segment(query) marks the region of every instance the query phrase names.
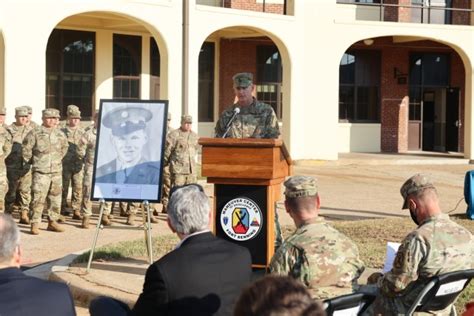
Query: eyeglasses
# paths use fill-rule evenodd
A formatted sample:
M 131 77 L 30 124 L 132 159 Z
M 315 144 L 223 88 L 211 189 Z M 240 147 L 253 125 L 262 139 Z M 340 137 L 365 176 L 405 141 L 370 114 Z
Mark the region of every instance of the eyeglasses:
M 201 185 L 194 183 L 190 184 L 188 184 L 180 186 L 176 186 L 171 189 L 170 191 L 169 198 L 171 198 L 173 194 L 177 191 L 186 187 L 196 187 L 200 192 L 204 193 L 204 189 Z

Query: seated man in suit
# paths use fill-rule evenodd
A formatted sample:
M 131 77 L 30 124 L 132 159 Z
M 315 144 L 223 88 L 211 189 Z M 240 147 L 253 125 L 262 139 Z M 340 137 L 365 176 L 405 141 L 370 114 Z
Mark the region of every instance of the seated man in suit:
M 134 315 L 232 315 L 234 304 L 241 290 L 250 282 L 251 274 L 251 257 L 247 249 L 218 238 L 210 232 L 209 227 L 212 216 L 209 201 L 201 186 L 193 184 L 173 189 L 168 207 L 168 224 L 171 230 L 178 235 L 181 241 L 175 249 L 151 265 L 146 273 L 143 291 L 130 314 Z M 128 315 L 122 303 L 111 299 L 102 297 L 91 302 L 90 309 L 91 315 Z
M 19 230 L 10 215 L 0 214 L 0 315 L 16 316 L 31 315 L 39 316 L 43 315 L 54 316 L 59 316 L 76 315 L 73 300 L 70 292 L 66 284 L 46 281 L 25 275 L 20 269 L 21 255 Z

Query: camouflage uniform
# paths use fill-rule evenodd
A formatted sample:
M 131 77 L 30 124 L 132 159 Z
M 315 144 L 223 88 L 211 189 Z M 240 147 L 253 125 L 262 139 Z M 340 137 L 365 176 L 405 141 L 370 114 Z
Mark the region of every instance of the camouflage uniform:
M 5 195 L 8 190 L 7 168 L 5 162 L 6 157 L 10 154 L 12 147 L 12 139 L 10 134 L 5 127 L 1 126 L 0 129 L 0 212 L 3 212 L 5 209 Z
M 237 103 L 225 110 L 221 115 L 215 127 L 215 137 L 222 138 L 226 131 L 226 127 L 234 115 L 235 117 L 231 124 L 226 137 L 231 138 L 278 138 L 280 134 L 277 116 L 271 106 L 264 103 L 260 102 L 253 98 L 253 102 L 249 105 L 239 107 Z M 239 73 L 233 76 L 233 87 L 239 89 L 241 88 L 246 89 L 253 84 L 253 75 L 250 73 Z M 236 108 L 240 109 L 236 116 Z
M 408 309 L 431 277 L 440 274 L 474 268 L 474 238 L 468 230 L 450 220 L 447 214 L 440 213 L 426 219 L 419 224 L 418 228 L 406 236 L 398 250 L 393 263 L 393 269 L 377 280 L 378 296 L 366 314 L 400 315 L 405 315 Z M 435 189 L 428 177 L 418 174 L 407 180 L 400 190 L 405 200 L 403 208 L 408 208 L 408 195 L 427 188 Z M 443 311 L 432 311 L 437 315 L 450 315 L 451 305 Z
M 180 127 L 179 129 L 174 130 L 167 135 L 164 157 L 164 166 L 169 166 L 171 175 L 171 187 L 183 185 L 197 182 L 196 169 L 196 165 L 195 161 L 198 148 L 198 135 L 192 131 L 183 131 Z M 186 121 L 186 122 L 191 123 L 192 119 L 188 114 L 182 117 L 182 122 Z
M 66 126 L 61 129 L 68 141 L 68 150 L 63 160 L 63 176 L 62 181 L 63 185 L 62 192 L 62 210 L 65 210 L 67 206 L 67 200 L 69 188 L 70 183 L 72 187 L 71 205 L 75 215 L 80 213 L 82 198 L 83 174 L 83 161 L 77 152 L 77 147 L 84 134 L 84 130 L 80 127 L 73 128 Z M 74 106 L 74 108 L 70 105 L 68 108 L 68 118 L 80 117 L 80 112 L 78 108 Z
M 169 165 L 167 165 L 163 167 L 162 181 L 162 193 L 161 202 L 163 206 L 162 212 L 166 212 L 167 207 L 169 200 L 169 195 L 171 187 L 171 175 Z M 171 131 L 170 126 L 171 118 L 171 114 L 169 113 L 168 112 L 167 137 Z
M 12 137 L 12 149 L 10 154 L 5 161 L 6 163 L 9 188 L 5 198 L 5 210 L 7 213 L 11 213 L 17 208 L 22 212 L 28 212 L 31 198 L 32 175 L 29 164 L 23 164 L 22 145 L 23 141 L 26 136 L 33 128 L 29 125 L 24 125 L 24 126 L 13 124 L 6 128 Z M 16 116 L 27 116 L 27 110 L 22 107 L 16 107 Z
M 81 213 L 86 216 L 92 216 L 92 205 L 91 198 L 92 186 L 92 182 L 94 163 L 96 143 L 97 133 L 97 128 L 92 128 L 85 133 L 81 139 L 80 144 L 77 148 L 77 153 L 79 157 L 83 157 L 84 167 L 83 185 L 82 194 Z M 104 214 L 109 216 L 110 212 L 110 204 L 111 203 L 107 202 L 104 209 Z
M 359 258 L 358 248 L 349 238 L 332 227 L 315 213 L 315 217 L 303 223 L 297 229 L 278 249 L 272 259 L 269 267 L 270 273 L 290 276 L 303 282 L 315 299 L 324 299 L 345 294 L 352 293 L 356 287 L 357 279 L 364 270 L 363 263 Z M 295 176 L 285 182 L 285 195 L 287 199 L 292 198 L 317 196 L 317 190 L 314 178 L 309 177 Z
M 23 142 L 23 155 L 24 163 L 32 165 L 33 176 L 32 197 L 30 215 L 32 225 L 41 222 L 41 217 L 46 199 L 48 200 L 48 216 L 50 221 L 56 222 L 60 214 L 62 185 L 62 160 L 67 151 L 67 140 L 63 133 L 55 127 L 48 128 L 44 126 L 41 126 L 36 128 L 27 135 Z M 43 110 L 44 115 L 56 115 L 59 119 L 59 111 L 52 109 Z

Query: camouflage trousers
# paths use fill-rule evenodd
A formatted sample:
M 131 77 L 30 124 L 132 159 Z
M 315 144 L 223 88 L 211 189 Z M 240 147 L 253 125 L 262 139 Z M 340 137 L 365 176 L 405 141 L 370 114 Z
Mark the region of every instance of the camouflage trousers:
M 171 187 L 171 176 L 169 168 L 169 166 L 167 166 L 163 168 L 163 175 L 162 180 L 163 178 L 162 185 L 162 191 L 161 202 L 163 206 L 163 210 L 166 210 L 168 203 L 169 199 L 169 195 Z
M 79 211 L 81 208 L 82 197 L 83 183 L 83 172 L 82 168 L 78 172 L 70 168 L 66 168 L 65 169 L 63 165 L 63 174 L 62 181 L 63 185 L 62 192 L 62 201 L 61 206 L 63 211 L 67 206 L 67 200 L 69 188 L 70 184 L 72 188 L 71 201 L 72 210 Z
M 8 191 L 5 197 L 5 212 L 12 213 L 16 210 L 23 211 L 29 211 L 29 209 L 31 198 L 32 172 L 18 169 L 8 168 L 7 169 L 8 187 Z
M 38 172 L 33 172 L 32 199 L 30 209 L 30 218 L 32 223 L 40 223 L 41 221 L 43 211 L 45 208 L 45 203 L 47 203 L 47 212 L 49 220 L 55 221 L 58 220 L 60 213 L 62 185 L 62 173 L 49 173 L 45 174 Z
M 85 166 L 84 171 L 83 177 L 82 198 L 81 208 L 81 213 L 86 216 L 92 216 L 92 206 L 91 197 L 92 187 L 93 165 L 89 166 Z M 111 202 L 106 202 L 104 206 L 104 214 L 107 215 L 111 213 Z
M 6 168 L 5 166 L 1 166 L 0 169 L 0 212 L 4 212 L 5 208 L 5 199 L 6 193 L 8 190 L 8 182 Z
M 172 174 L 171 177 L 171 188 L 175 187 L 176 186 L 180 186 L 188 184 L 197 183 L 197 178 L 195 174 Z
M 135 202 L 119 202 L 119 206 L 121 214 L 122 213 L 126 213 L 127 215 L 134 214 L 134 216 L 137 212 L 137 211 L 141 210 L 141 203 Z M 150 210 L 153 211 L 154 204 L 152 203 L 150 203 Z M 114 207 L 116 202 L 113 202 L 112 207 Z

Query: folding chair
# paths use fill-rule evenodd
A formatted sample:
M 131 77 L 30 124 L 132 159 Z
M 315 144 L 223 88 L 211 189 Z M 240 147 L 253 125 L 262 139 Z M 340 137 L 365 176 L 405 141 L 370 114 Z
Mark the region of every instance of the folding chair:
M 419 294 L 408 311 L 407 315 L 413 315 L 414 312 L 419 312 L 443 310 L 453 303 L 462 291 L 467 287 L 474 275 L 474 269 L 470 269 L 468 270 L 456 271 L 432 277 L 428 283 Z
M 361 293 L 354 293 L 352 294 L 348 294 L 325 300 L 323 303 L 327 316 L 354 316 L 361 315 L 372 302 L 376 297 L 373 295 Z

